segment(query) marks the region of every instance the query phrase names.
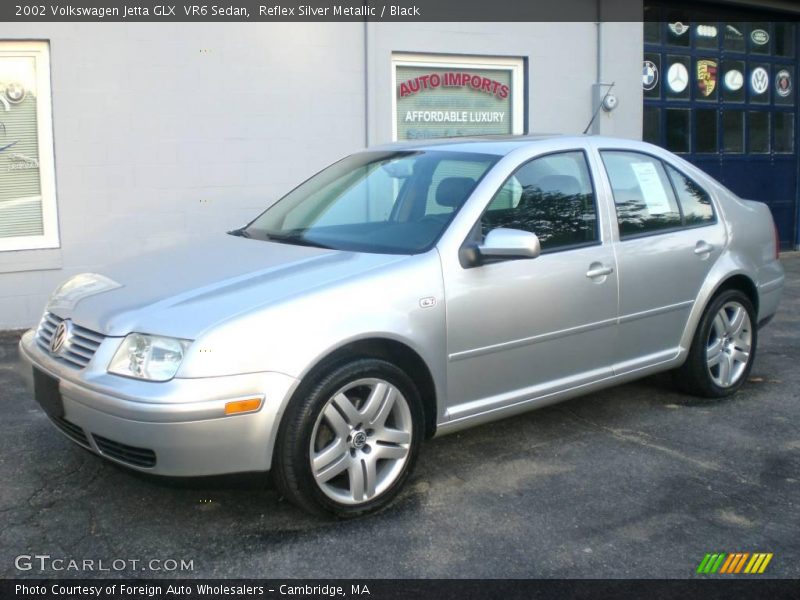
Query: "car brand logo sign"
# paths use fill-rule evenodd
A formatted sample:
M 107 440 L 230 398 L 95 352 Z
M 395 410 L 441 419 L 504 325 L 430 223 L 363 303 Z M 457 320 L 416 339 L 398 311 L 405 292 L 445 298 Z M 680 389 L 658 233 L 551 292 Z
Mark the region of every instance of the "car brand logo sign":
M 669 67 L 667 74 L 667 81 L 670 89 L 675 93 L 681 93 L 687 88 L 688 82 L 688 72 L 685 66 L 681 63 L 675 63 Z
M 644 61 L 643 66 L 643 77 L 642 75 L 643 88 L 646 92 L 652 90 L 658 85 L 658 70 L 655 64 L 651 61 Z
M 791 75 L 789 71 L 785 69 L 782 69 L 776 74 L 775 83 L 776 92 L 779 96 L 784 98 L 789 96 L 792 91 L 792 86 Z
M 710 60 L 699 60 L 697 63 L 697 77 L 698 89 L 704 97 L 710 96 L 714 91 L 716 87 L 717 77 L 717 62 Z
M 713 38 L 717 37 L 718 31 L 717 27 L 712 25 L 698 25 L 696 29 L 696 35 L 699 37 L 709 38 Z
M 70 331 L 70 327 L 69 322 L 66 320 L 59 323 L 50 342 L 50 352 L 57 355 L 61 350 L 69 337 Z
M 755 45 L 764 45 L 768 43 L 770 38 L 768 32 L 762 29 L 754 29 L 751 33 L 751 39 Z
M 769 84 L 769 76 L 766 70 L 762 67 L 758 67 L 751 72 L 750 83 L 752 91 L 756 94 L 761 94 L 767 91 Z
M 689 30 L 689 26 L 684 24 L 681 22 L 675 22 L 668 25 L 669 30 L 676 36 L 681 36 L 685 34 Z
M 725 88 L 731 91 L 738 91 L 743 87 L 744 81 L 743 75 L 741 71 L 734 69 L 727 71 L 723 81 Z

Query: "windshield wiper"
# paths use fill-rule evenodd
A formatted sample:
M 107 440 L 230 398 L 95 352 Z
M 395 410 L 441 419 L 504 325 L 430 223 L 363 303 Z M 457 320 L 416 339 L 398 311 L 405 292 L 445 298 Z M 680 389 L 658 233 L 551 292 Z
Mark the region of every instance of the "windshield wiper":
M 281 243 L 321 248 L 326 249 L 332 249 L 331 247 L 322 243 L 314 241 L 304 237 L 299 234 L 288 234 L 282 235 L 270 234 L 266 234 L 266 239 L 270 241 L 275 241 Z

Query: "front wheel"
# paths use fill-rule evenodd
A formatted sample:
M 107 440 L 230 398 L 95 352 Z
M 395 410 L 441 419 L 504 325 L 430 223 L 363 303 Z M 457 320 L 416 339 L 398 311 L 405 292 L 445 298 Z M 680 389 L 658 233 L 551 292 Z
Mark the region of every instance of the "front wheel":
M 302 389 L 289 405 L 276 444 L 274 465 L 277 485 L 286 497 L 299 506 L 315 513 L 327 513 L 342 517 L 353 517 L 382 508 L 396 496 L 410 473 L 419 449 L 423 422 L 419 395 L 413 383 L 404 372 L 386 361 L 375 359 L 359 359 L 331 369 L 306 391 Z
M 739 290 L 725 290 L 717 295 L 708 306 L 698 326 L 686 363 L 676 371 L 676 382 L 681 389 L 693 395 L 711 398 L 720 398 L 734 393 L 743 385 L 749 374 L 754 360 L 757 342 L 756 314 L 751 300 Z

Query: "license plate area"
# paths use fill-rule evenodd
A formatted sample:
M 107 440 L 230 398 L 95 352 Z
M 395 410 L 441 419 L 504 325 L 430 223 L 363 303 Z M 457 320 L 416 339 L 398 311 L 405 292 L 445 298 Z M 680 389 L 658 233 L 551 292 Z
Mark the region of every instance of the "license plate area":
M 34 396 L 37 402 L 48 416 L 54 419 L 63 418 L 64 414 L 63 400 L 59 390 L 59 380 L 38 369 L 33 367 Z

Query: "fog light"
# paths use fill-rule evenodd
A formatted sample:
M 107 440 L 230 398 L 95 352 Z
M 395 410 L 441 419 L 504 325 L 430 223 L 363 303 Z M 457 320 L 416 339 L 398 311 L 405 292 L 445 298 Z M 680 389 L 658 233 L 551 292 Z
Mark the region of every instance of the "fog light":
M 228 415 L 238 414 L 252 412 L 259 410 L 262 403 L 262 398 L 251 398 L 227 402 L 225 406 L 225 414 Z

